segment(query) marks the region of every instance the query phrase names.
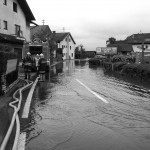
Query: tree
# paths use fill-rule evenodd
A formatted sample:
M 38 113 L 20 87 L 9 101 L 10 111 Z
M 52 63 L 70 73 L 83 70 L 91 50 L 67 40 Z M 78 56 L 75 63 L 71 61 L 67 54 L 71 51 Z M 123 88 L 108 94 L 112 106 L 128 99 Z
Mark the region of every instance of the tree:
M 79 45 L 75 48 L 75 58 L 78 59 L 86 58 L 86 54 L 84 46 L 81 44 Z
M 108 40 L 110 44 L 115 44 L 116 40 L 114 37 L 110 37 Z

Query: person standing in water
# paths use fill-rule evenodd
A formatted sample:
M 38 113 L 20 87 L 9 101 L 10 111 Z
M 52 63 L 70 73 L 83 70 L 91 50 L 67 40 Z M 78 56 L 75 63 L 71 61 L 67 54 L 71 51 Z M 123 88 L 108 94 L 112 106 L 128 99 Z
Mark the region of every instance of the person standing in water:
M 24 67 L 25 79 L 31 80 L 30 79 L 30 74 L 32 69 L 33 61 L 32 56 L 31 58 L 31 54 L 29 51 L 26 56 L 23 60 L 23 62 L 22 66 Z
M 40 58 L 38 63 L 39 67 L 39 69 L 40 81 L 45 81 L 45 75 L 47 62 L 46 59 L 45 59 L 43 54 L 40 54 Z

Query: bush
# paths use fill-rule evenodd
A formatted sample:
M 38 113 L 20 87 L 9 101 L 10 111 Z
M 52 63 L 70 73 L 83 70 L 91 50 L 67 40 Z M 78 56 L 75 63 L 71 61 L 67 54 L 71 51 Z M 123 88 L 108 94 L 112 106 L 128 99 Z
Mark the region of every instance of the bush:
M 126 65 L 126 62 L 118 62 L 114 63 L 114 71 L 121 71 L 122 70 L 124 65 Z
M 115 55 L 111 58 L 111 62 L 115 63 L 116 62 L 135 62 L 135 57 L 133 57 L 130 55 Z
M 89 64 L 94 65 L 100 65 L 101 62 L 100 59 L 93 58 L 89 60 Z
M 7 60 L 14 59 L 18 58 L 17 57 L 17 55 L 11 52 L 6 52 L 0 51 L 0 72 L 2 73 L 6 72 L 7 68 Z
M 7 53 L 5 52 L 1 52 L 0 50 L 0 73 L 6 72 L 7 66 Z
M 150 65 L 148 64 L 139 64 L 141 65 L 137 64 L 126 64 L 128 65 L 124 65 L 122 71 L 122 73 L 127 74 L 132 76 L 136 76 L 141 78 L 142 79 L 147 79 L 145 80 L 150 79 Z
M 0 51 L 3 52 L 11 52 L 11 47 L 10 47 L 6 45 L 0 45 Z
M 104 62 L 104 68 L 107 70 L 112 71 L 112 63 L 110 62 L 106 62 L 108 61 Z

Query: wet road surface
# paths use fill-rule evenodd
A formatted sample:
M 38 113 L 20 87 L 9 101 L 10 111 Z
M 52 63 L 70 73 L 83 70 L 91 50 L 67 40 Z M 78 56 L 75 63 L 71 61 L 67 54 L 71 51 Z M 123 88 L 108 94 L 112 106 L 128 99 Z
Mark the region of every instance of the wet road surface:
M 59 64 L 51 68 L 51 74 L 47 77 L 47 81 L 38 83 L 33 96 L 33 105 L 31 113 L 31 122 L 25 127 L 23 132 L 27 132 L 26 150 L 149 150 L 150 148 L 150 87 L 129 82 L 113 76 L 105 74 L 102 68 L 89 67 L 88 62 L 78 62 L 70 61 Z

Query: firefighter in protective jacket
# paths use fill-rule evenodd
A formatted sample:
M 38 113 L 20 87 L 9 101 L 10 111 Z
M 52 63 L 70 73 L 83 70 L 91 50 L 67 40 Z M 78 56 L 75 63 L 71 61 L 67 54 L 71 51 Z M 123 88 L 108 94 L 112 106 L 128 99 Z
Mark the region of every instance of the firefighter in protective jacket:
M 27 55 L 23 60 L 23 64 L 22 64 L 24 68 L 25 78 L 26 79 L 30 80 L 30 75 L 32 68 L 34 62 L 31 56 L 30 52 L 28 52 Z

